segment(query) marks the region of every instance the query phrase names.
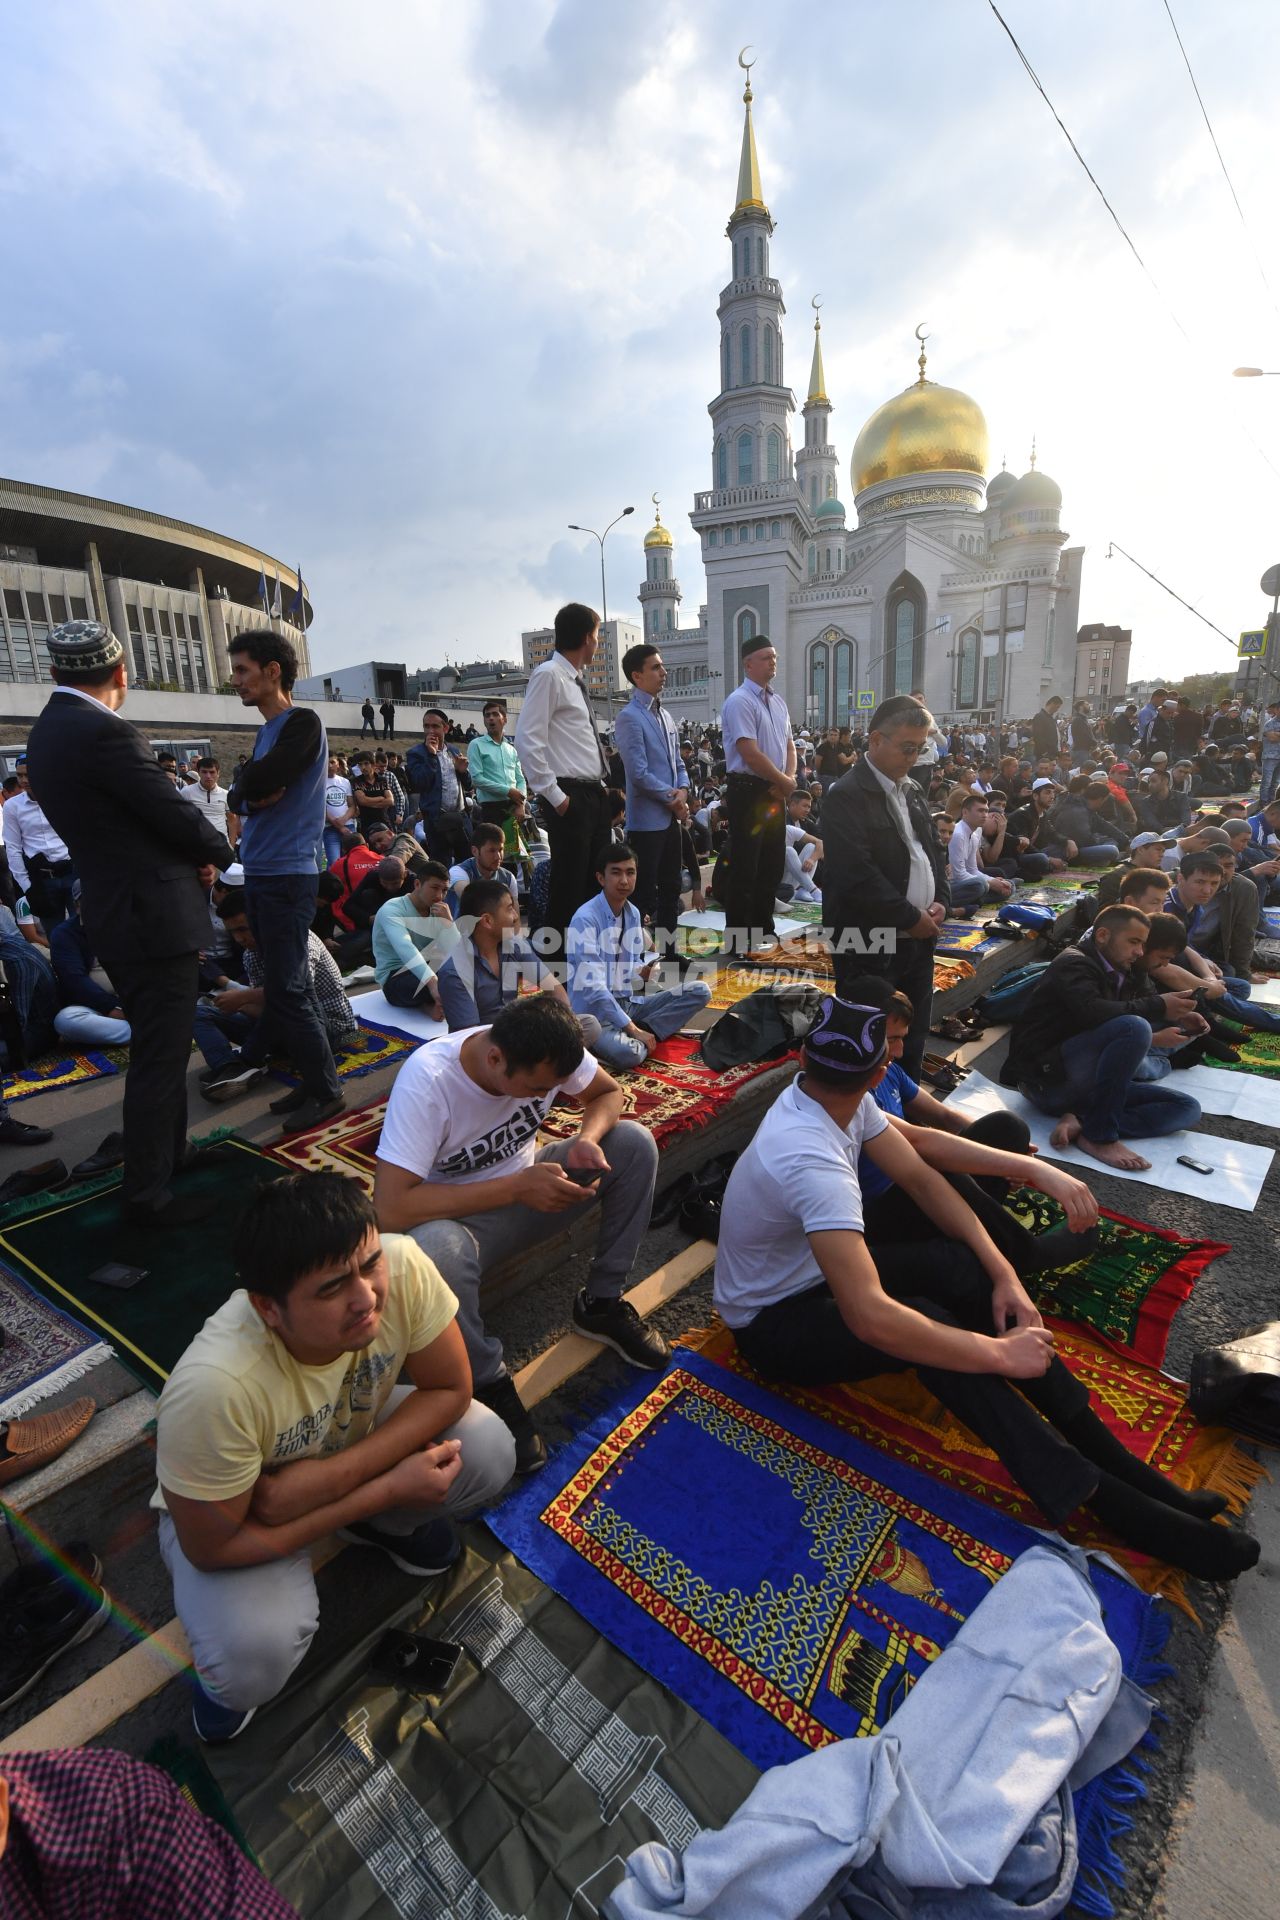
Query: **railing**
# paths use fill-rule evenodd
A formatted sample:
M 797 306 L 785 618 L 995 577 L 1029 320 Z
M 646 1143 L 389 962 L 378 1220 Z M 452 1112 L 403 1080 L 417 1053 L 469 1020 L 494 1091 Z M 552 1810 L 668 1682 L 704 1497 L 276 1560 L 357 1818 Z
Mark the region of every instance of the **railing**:
M 695 511 L 707 511 L 781 502 L 796 503 L 801 498 L 793 481 L 780 480 L 715 490 L 695 494 Z

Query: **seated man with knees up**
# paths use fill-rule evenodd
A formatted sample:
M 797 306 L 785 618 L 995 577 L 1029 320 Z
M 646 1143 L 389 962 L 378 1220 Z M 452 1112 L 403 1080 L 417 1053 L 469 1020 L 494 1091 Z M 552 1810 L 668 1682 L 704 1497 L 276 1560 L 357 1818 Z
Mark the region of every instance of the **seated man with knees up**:
M 177 1613 L 191 1643 L 198 1682 L 194 1718 L 201 1739 L 225 1742 L 283 1687 L 317 1632 L 318 1605 L 308 1548 L 328 1533 L 384 1550 L 401 1570 L 422 1580 L 442 1571 L 461 1551 L 451 1517 L 473 1511 L 498 1493 L 515 1467 L 510 1434 L 488 1408 L 475 1404 L 455 1295 L 411 1238 L 380 1235 L 372 1203 L 356 1182 L 328 1172 L 286 1176 L 259 1187 L 238 1229 L 235 1253 L 240 1289 L 209 1319 L 176 1365 L 159 1402 L 157 1436 L 161 1552 L 173 1580 Z
M 1197 1125 L 1201 1109 L 1193 1098 L 1164 1086 L 1135 1082 L 1134 1076 L 1154 1040 L 1197 1014 L 1192 993 L 1155 991 L 1134 969 L 1148 938 L 1148 916 L 1125 904 L 1104 908 L 1081 940 L 1057 956 L 1037 983 L 1026 1008 L 1014 1021 L 1001 1082 L 1015 1087 L 1042 1112 L 1060 1117 L 1051 1137 L 1054 1146 L 1072 1145 L 1118 1170 L 1145 1170 L 1150 1163 L 1123 1143 L 1126 1138 L 1159 1137 Z
M 462 894 L 471 883 L 479 881 L 493 881 L 504 885 L 518 906 L 518 887 L 515 873 L 504 864 L 505 836 L 503 828 L 495 823 L 481 822 L 473 828 L 471 857 L 450 868 L 448 904 L 455 918 L 459 915 Z
M 447 902 L 448 872 L 443 863 L 430 860 L 413 875 L 408 893 L 383 901 L 372 922 L 372 950 L 377 982 L 387 1000 L 396 1007 L 414 1007 L 434 1017 L 439 1017 L 438 972 L 459 943 L 460 935 Z
M 1196 977 L 1216 1015 L 1268 1033 L 1280 1033 L 1280 1010 L 1251 1002 L 1251 983 L 1246 971 L 1252 956 L 1252 931 L 1256 924 L 1257 898 L 1255 889 L 1237 888 L 1234 854 L 1229 842 L 1223 847 L 1186 856 L 1168 893 L 1164 910 L 1182 919 L 1188 940 L 1181 964 Z
M 440 1007 L 452 1033 L 490 1024 L 505 1005 L 519 998 L 522 992 L 544 991 L 568 1008 L 568 994 L 553 970 L 541 961 L 528 941 L 521 937 L 519 914 L 514 898 L 502 880 L 476 880 L 467 885 L 459 901 L 462 928 L 470 928 L 469 936 L 461 938 L 441 968 L 435 985 Z M 577 1018 L 584 1045 L 591 1051 L 600 1035 L 599 1022 L 586 1015 Z
M 660 1041 L 676 1033 L 709 1003 L 712 988 L 704 981 L 689 981 L 683 988 L 647 992 L 647 982 L 662 966 L 631 899 L 638 873 L 635 851 L 624 842 L 601 848 L 594 865 L 601 891 L 573 914 L 566 939 L 569 1001 L 575 1014 L 594 1016 L 602 1029 L 592 1051 L 609 1066 L 624 1068 L 642 1064 Z
M 948 852 L 952 906 L 958 909 L 980 904 L 990 899 L 1006 900 L 1012 892 L 1012 881 L 997 872 L 989 872 L 981 860 L 989 802 L 985 792 L 968 794 L 961 805 L 958 819 L 951 833 Z
M 578 1024 L 568 1009 L 544 992 L 505 1005 L 490 1025 L 436 1039 L 404 1061 L 393 1085 L 377 1151 L 375 1198 L 379 1221 L 390 1231 L 410 1233 L 446 1276 L 459 1298 L 459 1319 L 476 1383 L 475 1394 L 503 1418 L 517 1440 L 517 1470 L 525 1474 L 545 1464 L 546 1448 L 507 1371 L 502 1344 L 485 1324 L 479 1298 L 482 1279 L 496 1264 L 565 1229 L 576 1211 L 599 1199 L 599 1235 L 586 1287 L 575 1296 L 572 1327 L 642 1369 L 661 1370 L 670 1354 L 665 1338 L 645 1324 L 622 1295 L 651 1211 L 658 1156 L 652 1133 L 623 1117 L 623 1093 L 584 1048 Z M 547 1113 L 561 1094 L 582 1103 L 581 1123 L 575 1137 L 538 1149 L 536 1136 Z
M 1188 1493 L 1131 1455 L 1090 1409 L 1087 1389 L 1054 1355 L 1052 1334 L 976 1215 L 879 1110 L 870 1095 L 887 1062 L 886 1019 L 880 1010 L 828 998 L 804 1046 L 801 1075 L 779 1095 L 730 1175 L 723 1206 L 714 1282 L 714 1302 L 747 1361 L 768 1379 L 812 1387 L 915 1366 L 923 1382 L 1001 1461 L 1053 1527 L 1084 1506 L 1130 1545 L 1207 1578 L 1232 1578 L 1257 1561 L 1259 1544 L 1247 1534 L 1211 1524 L 1226 1499 L 1210 1492 Z M 937 1234 L 926 1244 L 868 1245 L 858 1170 L 863 1152 L 930 1217 Z

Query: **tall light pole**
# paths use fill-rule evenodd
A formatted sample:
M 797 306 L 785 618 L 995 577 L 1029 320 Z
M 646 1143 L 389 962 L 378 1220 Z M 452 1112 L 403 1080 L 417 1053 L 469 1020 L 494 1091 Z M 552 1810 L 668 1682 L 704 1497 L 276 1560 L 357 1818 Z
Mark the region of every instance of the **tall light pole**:
M 601 625 L 607 628 L 608 623 L 604 544 L 608 534 L 621 520 L 634 512 L 634 506 L 627 506 L 606 527 L 602 533 L 576 523 L 568 523 L 569 530 L 585 532 L 598 540 L 600 555 L 602 616 Z M 607 694 L 607 721 L 612 725 L 613 677 L 610 670 Z

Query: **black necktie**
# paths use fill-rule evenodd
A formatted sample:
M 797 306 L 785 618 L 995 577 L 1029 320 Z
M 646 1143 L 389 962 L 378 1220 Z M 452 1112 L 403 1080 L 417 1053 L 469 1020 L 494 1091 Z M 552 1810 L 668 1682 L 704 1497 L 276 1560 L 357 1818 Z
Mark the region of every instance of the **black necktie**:
M 608 762 L 600 736 L 594 712 L 584 679 L 579 675 L 575 675 L 575 680 L 586 707 L 599 758 L 601 777 L 604 784 L 608 785 Z

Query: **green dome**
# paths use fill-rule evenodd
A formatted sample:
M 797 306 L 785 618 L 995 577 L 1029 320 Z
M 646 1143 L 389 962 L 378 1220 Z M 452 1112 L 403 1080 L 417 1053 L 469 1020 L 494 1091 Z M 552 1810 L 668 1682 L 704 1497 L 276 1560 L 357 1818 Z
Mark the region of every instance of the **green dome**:
M 816 519 L 844 517 L 845 510 L 842 503 L 836 497 L 831 497 L 824 500 L 818 507 L 816 511 Z

